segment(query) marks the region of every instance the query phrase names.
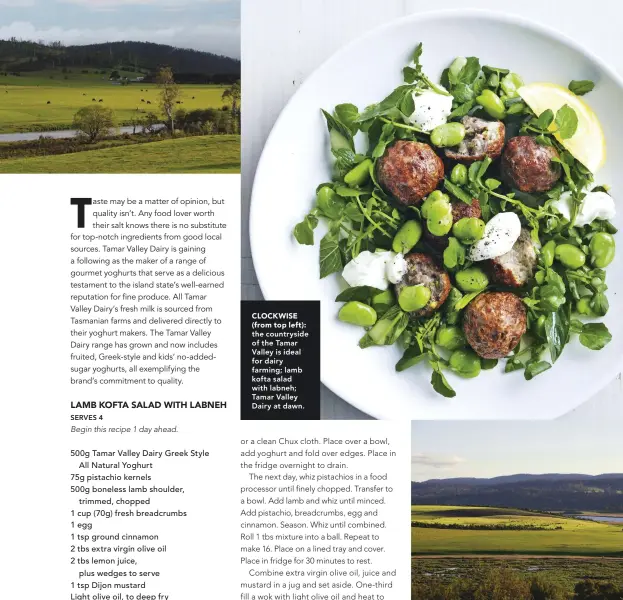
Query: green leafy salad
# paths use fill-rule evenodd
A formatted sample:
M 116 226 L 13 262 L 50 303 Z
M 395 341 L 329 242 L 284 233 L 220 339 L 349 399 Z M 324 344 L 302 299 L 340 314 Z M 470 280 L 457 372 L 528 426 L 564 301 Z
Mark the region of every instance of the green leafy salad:
M 504 68 L 482 65 L 477 57 L 458 57 L 444 70 L 438 84 L 423 72 L 421 43 L 403 72 L 404 82 L 378 103 L 361 109 L 352 104 L 339 104 L 331 113 L 323 110 L 334 160 L 331 181 L 318 185 L 314 207 L 292 231 L 298 243 L 312 246 L 319 220 L 325 220 L 327 229 L 319 244 L 319 277 L 340 273 L 349 286 L 337 296 L 339 320 L 363 328 L 360 348 L 398 344 L 404 352 L 395 369 L 400 372 L 426 360 L 431 367 L 433 390 L 448 398 L 456 395 L 444 373 L 450 371 L 470 379 L 502 361 L 505 373 L 521 370 L 528 381 L 552 367 L 575 334 L 587 349 L 600 350 L 612 340 L 606 325 L 595 321 L 609 312 L 605 268 L 615 259 L 615 228 L 611 223 L 616 207 L 607 187 L 595 184 L 594 175 L 605 159 L 605 143 L 599 121 L 582 97 L 594 88 L 593 81 L 571 81 L 567 88 L 549 83 L 525 84 L 521 76 Z

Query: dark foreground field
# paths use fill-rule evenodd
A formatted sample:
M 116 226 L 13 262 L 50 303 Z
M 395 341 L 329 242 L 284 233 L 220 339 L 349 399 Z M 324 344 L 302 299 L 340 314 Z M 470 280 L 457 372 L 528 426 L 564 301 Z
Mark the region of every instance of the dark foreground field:
M 213 135 L 160 141 L 149 143 L 106 148 L 64 155 L 0 160 L 0 173 L 116 173 L 240 173 L 240 135 Z
M 516 557 L 505 557 L 472 558 L 460 557 L 436 558 L 425 557 L 412 559 L 412 600 L 623 600 L 623 559 L 572 558 Z

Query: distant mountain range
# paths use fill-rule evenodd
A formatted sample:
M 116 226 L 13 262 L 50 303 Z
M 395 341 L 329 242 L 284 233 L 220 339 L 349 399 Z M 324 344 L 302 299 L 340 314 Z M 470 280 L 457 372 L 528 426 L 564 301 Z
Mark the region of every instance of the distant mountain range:
M 172 68 L 175 74 L 201 74 L 205 76 L 228 75 L 238 79 L 240 75 L 240 60 L 205 52 L 153 43 L 128 41 L 82 45 L 64 46 L 60 43 L 48 44 L 13 39 L 0 41 L 0 70 L 24 73 L 52 69 L 117 69 L 149 75 L 155 73 L 159 67 L 168 66 Z
M 595 476 L 580 474 L 554 474 L 538 475 L 520 474 L 490 478 L 468 478 L 436 479 L 423 482 L 412 482 L 411 487 L 412 504 L 432 504 L 486 506 L 500 506 L 547 511 L 591 511 L 623 513 L 623 474 L 603 474 Z

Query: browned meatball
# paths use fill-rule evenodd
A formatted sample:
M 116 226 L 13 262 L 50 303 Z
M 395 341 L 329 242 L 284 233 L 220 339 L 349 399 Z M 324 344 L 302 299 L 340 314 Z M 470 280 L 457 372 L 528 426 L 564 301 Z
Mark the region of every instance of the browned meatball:
M 479 200 L 475 198 L 472 201 L 471 206 L 461 201 L 452 201 L 451 204 L 452 209 L 453 223 L 457 222 L 463 218 L 481 218 L 482 215 Z M 442 252 L 448 245 L 448 240 L 449 236 L 434 236 L 425 228 L 424 233 L 424 237 L 431 247 L 440 252 Z
M 529 193 L 549 191 L 561 176 L 561 169 L 560 164 L 552 162 L 552 158 L 559 158 L 559 153 L 554 147 L 538 144 L 532 136 L 517 136 L 509 140 L 502 156 L 501 166 L 502 174 L 507 183 L 520 191 Z
M 466 134 L 464 138 L 458 146 L 453 148 L 446 148 L 445 153 L 447 158 L 461 162 L 468 163 L 483 159 L 488 156 L 492 159 L 496 158 L 501 154 L 505 138 L 505 125 L 500 121 L 489 121 L 470 116 L 465 116 L 461 121 L 465 128 Z
M 527 321 L 525 306 L 518 296 L 509 292 L 487 292 L 481 294 L 472 301 L 465 310 L 463 328 L 468 343 L 479 356 L 488 359 L 497 359 L 505 357 L 517 346 L 526 330 Z
M 510 251 L 503 255 L 489 261 L 493 280 L 500 285 L 505 285 L 511 287 L 521 287 L 527 284 L 533 273 L 537 262 L 537 254 L 530 233 L 528 229 L 522 228 L 520 236 Z
M 407 271 L 400 282 L 395 285 L 396 294 L 399 295 L 401 289 L 406 286 L 423 285 L 427 286 L 431 292 L 431 298 L 428 305 L 419 311 L 415 311 L 409 314 L 415 318 L 429 316 L 436 310 L 441 307 L 448 297 L 451 287 L 451 282 L 448 273 L 437 263 L 432 256 L 421 253 L 411 253 L 405 257 L 407 264 Z
M 406 205 L 416 205 L 421 203 L 422 199 L 435 190 L 444 176 L 444 167 L 441 159 L 428 144 L 415 141 L 399 140 L 389 147 L 377 163 L 377 177 L 380 185 L 400 203 Z

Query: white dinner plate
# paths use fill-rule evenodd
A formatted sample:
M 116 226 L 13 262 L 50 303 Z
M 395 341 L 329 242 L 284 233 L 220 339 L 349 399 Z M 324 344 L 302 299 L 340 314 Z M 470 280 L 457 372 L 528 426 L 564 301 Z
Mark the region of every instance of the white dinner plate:
M 394 367 L 401 354 L 399 347 L 377 347 L 361 350 L 357 345 L 362 329 L 337 321 L 339 305 L 333 300 L 345 284 L 337 274 L 320 281 L 318 274 L 318 242 L 324 230 L 318 227 L 315 247 L 297 245 L 291 230 L 313 206 L 316 186 L 330 179 L 331 158 L 328 149 L 328 132 L 319 108 L 330 110 L 338 103 L 351 102 L 361 108 L 379 101 L 402 82 L 401 69 L 407 64 L 418 41 L 424 43 L 422 62 L 426 73 L 437 82 L 442 70 L 457 56 L 478 56 L 482 63 L 507 68 L 520 74 L 526 82 L 549 81 L 566 86 L 572 80 L 592 79 L 597 87 L 585 98 L 600 118 L 608 145 L 607 165 L 596 175 L 596 182 L 611 184 L 613 195 L 623 197 L 623 136 L 623 82 L 605 63 L 586 52 L 579 44 L 555 32 L 516 17 L 477 11 L 447 11 L 409 16 L 366 34 L 336 53 L 307 79 L 280 115 L 267 142 L 256 173 L 252 197 L 250 231 L 254 263 L 261 289 L 267 300 L 305 299 L 321 301 L 322 351 L 321 359 L 322 381 L 336 394 L 373 417 L 388 419 L 550 419 L 570 411 L 606 385 L 619 373 L 623 341 L 623 321 L 620 315 L 623 296 L 622 249 L 608 269 L 610 311 L 605 319 L 614 339 L 603 351 L 586 350 L 575 338 L 553 368 L 527 383 L 521 371 L 504 375 L 502 360 L 497 368 L 468 381 L 450 373 L 446 374 L 458 396 L 448 400 L 436 394 L 430 386 L 431 370 L 425 363 L 398 374 Z M 620 229 L 623 224 L 623 209 L 614 222 Z

